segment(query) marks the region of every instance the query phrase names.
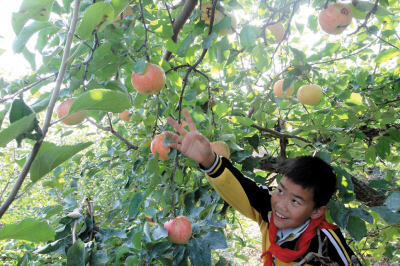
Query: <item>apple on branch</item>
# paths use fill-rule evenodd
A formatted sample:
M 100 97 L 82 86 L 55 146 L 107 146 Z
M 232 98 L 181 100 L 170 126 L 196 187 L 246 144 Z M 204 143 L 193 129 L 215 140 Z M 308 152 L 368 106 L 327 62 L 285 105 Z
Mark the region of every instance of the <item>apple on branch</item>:
M 118 117 L 122 118 L 120 119 L 127 122 L 130 121 L 131 117 L 128 116 L 132 113 L 128 110 L 126 110 L 124 111 L 123 112 L 118 114 Z
M 222 156 L 228 159 L 230 158 L 230 151 L 229 147 L 225 142 L 221 141 L 215 141 L 210 144 L 213 152 L 215 152 L 217 155 Z
M 280 22 L 279 22 L 272 25 L 269 25 L 265 28 L 268 29 L 274 35 L 275 39 L 275 44 L 280 43 L 282 40 L 284 36 L 285 30 L 283 26 Z
M 164 70 L 159 66 L 155 64 L 147 63 L 144 72 L 140 74 L 133 72 L 131 77 L 131 81 L 134 88 L 140 93 L 146 95 L 156 94 L 156 93 L 160 92 L 165 85 L 166 81 L 166 76 Z
M 83 122 L 86 118 L 88 114 L 88 110 L 83 110 L 71 114 L 67 117 L 60 121 L 63 123 L 67 125 L 77 125 Z M 69 112 L 69 110 L 72 104 L 75 100 L 77 98 L 69 98 L 60 104 L 57 108 L 57 117 L 60 119 L 66 116 Z
M 170 148 L 166 146 L 165 147 L 164 141 L 166 137 L 167 136 L 163 133 L 156 135 L 152 141 L 151 144 L 150 148 L 153 155 L 155 156 L 157 151 L 159 153 L 159 157 L 158 159 L 163 161 L 168 160 L 170 159 L 168 155 L 170 151 Z
M 289 98 L 294 92 L 294 86 L 291 87 L 287 89 L 287 90 L 284 94 L 283 91 L 283 84 L 284 80 L 278 80 L 274 85 L 273 89 L 273 93 L 274 93 L 276 97 L 283 98 Z
M 323 31 L 329 34 L 337 35 L 343 32 L 350 24 L 353 17 L 353 11 L 351 7 L 345 4 L 339 3 L 334 3 L 329 5 L 326 9 L 321 10 L 319 14 L 318 21 L 320 26 Z
M 322 98 L 323 95 L 321 87 L 315 84 L 310 84 L 312 85 L 304 85 L 300 87 L 297 93 L 297 97 L 300 103 L 313 106 L 318 104 Z
M 173 243 L 178 244 L 186 244 L 189 239 L 192 233 L 192 226 L 190 221 L 187 217 L 183 216 L 181 216 L 167 222 L 164 224 L 164 228 L 168 230 L 168 235 L 167 240 Z

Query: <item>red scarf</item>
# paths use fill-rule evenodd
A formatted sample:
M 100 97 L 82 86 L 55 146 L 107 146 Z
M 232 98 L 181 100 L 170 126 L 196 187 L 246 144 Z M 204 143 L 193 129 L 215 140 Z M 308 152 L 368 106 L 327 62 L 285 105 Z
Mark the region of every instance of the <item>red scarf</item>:
M 338 228 L 338 226 L 328 223 L 325 218 L 325 214 L 317 219 L 311 219 L 309 224 L 306 230 L 302 233 L 295 246 L 294 251 L 287 248 L 281 248 L 275 241 L 278 229 L 274 223 L 273 213 L 271 216 L 269 227 L 269 234 L 270 246 L 267 251 L 264 251 L 261 256 L 262 259 L 266 255 L 266 260 L 263 266 L 272 266 L 272 254 L 278 259 L 286 263 L 292 262 L 296 259 L 304 255 L 308 249 L 310 245 L 312 240 L 316 234 L 316 228 L 318 227 L 321 229 L 334 229 Z

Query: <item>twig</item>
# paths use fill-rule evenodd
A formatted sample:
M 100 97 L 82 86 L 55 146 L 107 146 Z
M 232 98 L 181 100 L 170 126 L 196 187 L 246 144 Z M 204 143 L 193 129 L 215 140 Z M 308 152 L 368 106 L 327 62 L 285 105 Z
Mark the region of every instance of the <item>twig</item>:
M 257 125 L 254 124 L 250 126 L 264 132 L 267 132 L 278 137 L 279 138 L 295 138 L 311 144 L 312 142 L 308 140 L 298 136 L 281 133 L 267 128 L 261 127 Z
M 371 15 L 371 14 L 376 12 L 379 1 L 380 0 L 376 0 L 373 7 L 371 9 L 367 14 L 366 16 L 363 24 L 357 27 L 357 29 L 352 33 L 348 34 L 348 36 L 350 36 L 358 32 L 361 28 L 365 27 L 367 29 L 366 25 L 368 22 L 368 20 Z M 357 6 L 355 5 L 354 5 L 355 7 Z
M 27 87 L 22 89 L 18 91 L 13 95 L 8 98 L 1 99 L 0 102 L 1 103 L 5 102 L 9 100 L 11 100 L 21 93 L 29 90 L 38 84 L 52 77 L 57 76 L 58 72 L 55 73 L 47 77 L 43 78 L 38 81 L 35 82 Z
M 78 221 L 79 218 L 75 218 L 74 227 L 73 226 L 72 237 L 72 243 L 74 244 L 76 241 L 76 232 Z M 87 199 L 87 198 L 88 197 L 84 196 L 82 201 L 80 205 L 79 205 L 77 209 L 82 209 L 82 208 L 84 204 Z
M 148 37 L 148 33 L 147 35 L 148 30 L 145 23 L 144 15 L 144 11 L 143 7 L 142 2 L 143 1 L 139 0 L 139 4 L 141 15 L 142 22 L 145 32 L 145 36 L 143 44 L 135 51 L 138 52 L 144 47 L 145 49 L 145 55 L 148 62 L 150 62 L 150 58 L 148 52 L 147 45 Z
M 89 118 L 87 118 L 88 123 L 89 122 L 98 128 L 102 130 L 111 132 L 114 135 L 119 139 L 125 143 L 129 151 L 131 149 L 138 150 L 138 146 L 137 146 L 133 144 L 123 137 L 117 132 L 111 128 L 109 127 L 105 127 L 98 124 L 94 121 Z

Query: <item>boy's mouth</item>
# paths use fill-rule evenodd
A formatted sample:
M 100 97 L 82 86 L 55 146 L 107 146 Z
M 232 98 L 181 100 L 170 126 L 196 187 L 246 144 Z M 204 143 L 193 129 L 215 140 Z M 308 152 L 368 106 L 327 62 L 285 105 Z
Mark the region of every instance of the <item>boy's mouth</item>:
M 279 220 L 283 220 L 288 219 L 288 218 L 282 215 L 276 211 L 275 212 L 276 216 Z

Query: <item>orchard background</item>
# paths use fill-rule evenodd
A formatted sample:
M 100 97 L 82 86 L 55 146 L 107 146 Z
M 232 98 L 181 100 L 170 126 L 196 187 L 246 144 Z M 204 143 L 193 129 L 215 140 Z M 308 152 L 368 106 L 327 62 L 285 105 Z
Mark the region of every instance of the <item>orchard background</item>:
M 15 79 L 4 69 L 0 80 L 0 123 L 1 241 L 0 260 L 5 265 L 160 265 L 233 265 L 224 256 L 226 248 L 243 263 L 248 259 L 240 252 L 246 247 L 252 247 L 258 242 L 248 235 L 232 233 L 231 229 L 242 228 L 241 218 L 213 190 L 195 162 L 172 150 L 167 161 L 159 161 L 150 151 L 150 144 L 155 135 L 171 128 L 165 117 L 182 118 L 182 108 L 188 108 L 200 131 L 211 141 L 224 141 L 229 145 L 233 162 L 241 171 L 261 184 L 273 184 L 290 158 L 305 154 L 319 156 L 333 165 L 338 177 L 338 192 L 329 204 L 328 220 L 339 224 L 352 248 L 364 262 L 391 260 L 395 265 L 400 259 L 399 245 L 400 203 L 399 179 L 400 151 L 400 67 L 399 4 L 397 0 L 355 1 L 348 3 L 355 13 L 351 24 L 341 35 L 327 35 L 318 24 L 318 13 L 331 2 L 324 0 L 305 1 L 235 0 L 216 1 L 209 6 L 210 25 L 201 20 L 200 2 L 193 0 L 180 1 L 124 0 L 23 0 L 19 10 L 13 10 L 11 24 L 15 33 L 12 45 L 13 52 L 24 56 L 31 69 Z M 159 94 L 139 95 L 131 84 L 131 72 L 143 73 L 146 61 L 161 66 L 166 74 L 166 85 Z M 178 245 L 168 242 L 163 223 L 182 214 L 192 221 L 193 232 L 188 244 Z M 77 126 L 68 126 L 60 122 L 55 113 L 57 105 L 71 97 L 77 97 L 73 110 L 88 110 L 88 118 Z M 323 90 L 323 99 L 315 107 L 298 103 L 296 92 L 304 84 L 318 84 Z M 272 90 L 274 83 L 284 78 L 283 91 L 294 85 L 295 92 L 288 100 L 275 97 Z M 227 36 L 231 17 L 213 23 L 214 14 L 232 12 L 238 24 Z M 284 38 L 278 43 L 267 27 L 278 22 L 284 26 Z M 122 121 L 117 115 L 127 109 L 131 111 L 130 121 Z M 129 5 L 133 12 L 120 14 Z

